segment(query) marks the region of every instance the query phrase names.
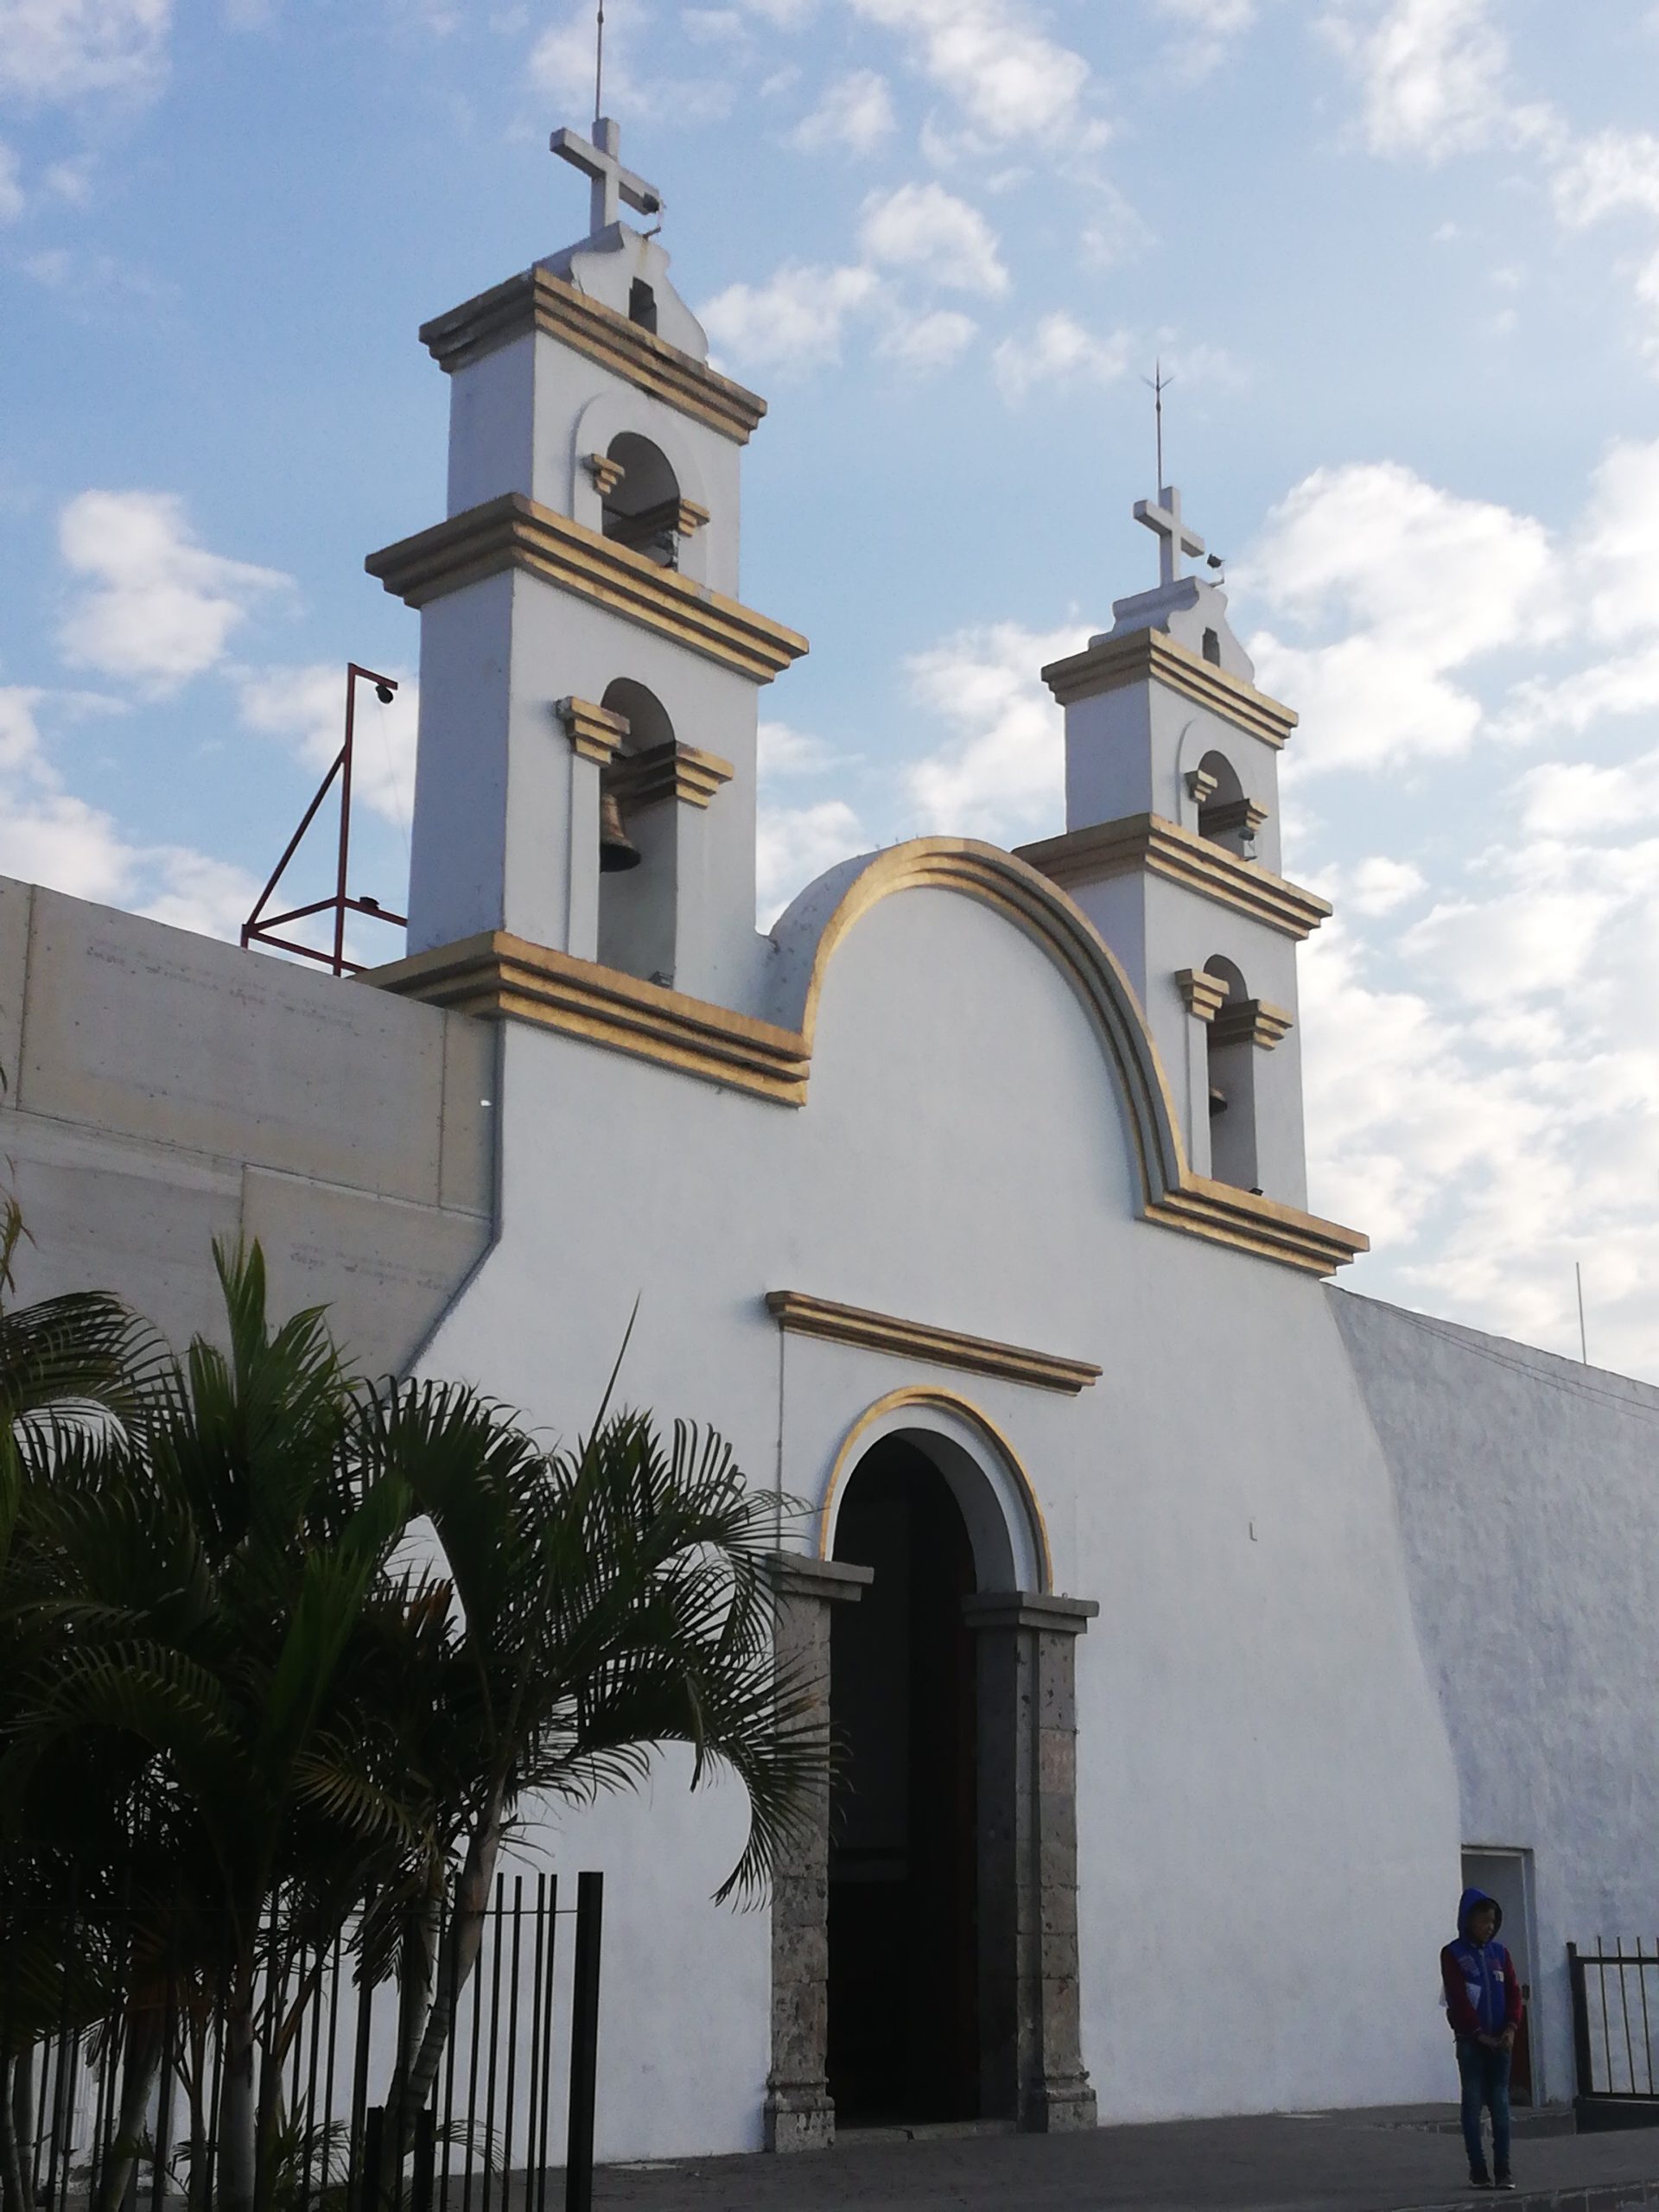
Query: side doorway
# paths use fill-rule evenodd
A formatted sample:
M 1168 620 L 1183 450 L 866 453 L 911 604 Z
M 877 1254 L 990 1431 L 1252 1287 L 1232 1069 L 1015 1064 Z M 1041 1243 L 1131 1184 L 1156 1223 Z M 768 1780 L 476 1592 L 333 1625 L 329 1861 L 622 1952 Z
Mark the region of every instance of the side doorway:
M 1465 1848 L 1462 1860 L 1464 1885 L 1480 1888 L 1497 1903 L 1503 1914 L 1501 1937 L 1520 1973 L 1526 2010 L 1513 2055 L 1510 2088 L 1512 2102 L 1527 2107 L 1542 2103 L 1545 2095 L 1541 2075 L 1541 2040 L 1534 2031 L 1533 2012 L 1537 1980 L 1534 1941 L 1533 1853 L 1522 1848 L 1478 1847 Z

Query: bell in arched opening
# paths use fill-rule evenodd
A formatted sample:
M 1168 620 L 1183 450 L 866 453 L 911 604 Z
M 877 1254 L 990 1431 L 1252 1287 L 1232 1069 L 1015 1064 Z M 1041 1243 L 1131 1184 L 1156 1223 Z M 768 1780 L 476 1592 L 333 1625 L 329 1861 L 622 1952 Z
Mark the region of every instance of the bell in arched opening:
M 628 836 L 616 795 L 604 791 L 600 804 L 600 866 L 601 874 L 620 873 L 639 866 L 642 855 Z

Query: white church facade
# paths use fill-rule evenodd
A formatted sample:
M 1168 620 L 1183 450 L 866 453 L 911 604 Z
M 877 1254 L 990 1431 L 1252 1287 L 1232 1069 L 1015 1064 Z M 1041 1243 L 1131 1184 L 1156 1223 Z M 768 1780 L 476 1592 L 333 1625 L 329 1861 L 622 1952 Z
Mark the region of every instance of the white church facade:
M 452 395 L 448 517 L 367 564 L 421 619 L 421 719 L 406 958 L 341 981 L 16 883 L 0 888 L 0 1142 L 35 1235 L 26 1289 L 106 1285 L 181 1337 L 212 1322 L 211 1236 L 258 1235 L 284 1300 L 326 1300 L 361 1363 L 466 1377 L 566 1435 L 588 1419 L 638 1296 L 623 1395 L 716 1426 L 779 1504 L 780 1639 L 818 1667 L 849 1776 L 763 1911 L 712 1905 L 744 1827 L 734 1788 L 690 1794 L 671 1756 L 645 1794 L 559 1815 L 541 1849 L 610 1875 L 599 2152 L 605 2158 L 823 2145 L 849 2120 L 1007 2120 L 1028 2127 L 1447 2097 L 1453 2072 L 1436 1977 L 1468 1853 L 1481 1853 L 1535 1993 L 1535 2089 L 1572 2093 L 1565 1942 L 1659 1925 L 1658 1390 L 1342 1293 L 1329 1280 L 1365 1240 L 1306 1210 L 1296 951 L 1330 909 L 1281 875 L 1276 770 L 1296 717 L 1260 690 L 1173 490 L 1137 512 L 1159 538 L 1162 581 L 1045 678 L 1065 712 L 1065 830 L 1021 852 L 931 837 L 847 861 L 805 889 L 767 935 L 754 928 L 757 700 L 806 644 L 739 595 L 740 463 L 763 404 L 715 370 L 657 241 L 620 218 L 658 205 L 602 125 L 560 148 L 594 177 L 591 235 L 426 326 Z

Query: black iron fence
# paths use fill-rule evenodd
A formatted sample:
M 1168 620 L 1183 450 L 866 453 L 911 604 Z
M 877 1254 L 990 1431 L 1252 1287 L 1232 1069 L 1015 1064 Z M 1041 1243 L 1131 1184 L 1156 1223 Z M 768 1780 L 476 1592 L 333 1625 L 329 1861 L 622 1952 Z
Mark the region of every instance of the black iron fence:
M 552 2174 L 563 2166 L 565 2212 L 591 2209 L 603 1890 L 601 1874 L 581 1873 L 575 1907 L 561 1907 L 554 1876 L 498 1876 L 473 1970 L 458 1994 L 453 2023 L 421 2108 L 400 2121 L 396 2102 L 422 2023 L 390 1964 L 367 1961 L 357 1923 L 324 1945 L 268 1943 L 253 2006 L 260 2200 L 276 2212 L 549 2212 Z M 156 1916 L 66 1911 L 45 1948 L 66 1962 L 50 1985 L 60 2016 L 40 2032 L 41 1978 L 22 1941 L 0 1957 L 0 2187 L 15 2212 L 211 2212 L 219 2196 L 227 2051 L 226 1990 L 156 1969 Z M 442 1922 L 431 1932 L 435 1960 L 454 1932 Z M 574 1922 L 574 1941 L 560 1941 L 561 1924 Z
M 1656 2096 L 1655 2036 L 1659 2031 L 1659 1941 L 1649 1949 L 1640 1938 L 1632 1944 L 1618 1939 L 1611 1953 L 1599 1936 L 1592 1950 L 1568 1943 L 1567 1955 L 1573 2012 L 1577 2092 L 1581 2100 L 1652 2099 Z

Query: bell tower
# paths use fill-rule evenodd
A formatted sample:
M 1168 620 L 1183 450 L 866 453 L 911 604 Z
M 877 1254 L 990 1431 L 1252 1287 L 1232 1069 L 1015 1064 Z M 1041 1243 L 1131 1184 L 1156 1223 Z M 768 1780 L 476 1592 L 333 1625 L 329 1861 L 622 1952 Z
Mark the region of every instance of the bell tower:
M 1205 556 L 1205 544 L 1183 519 L 1179 490 L 1167 486 L 1133 512 L 1160 540 L 1158 587 L 1115 602 L 1113 627 L 1042 674 L 1065 712 L 1066 832 L 1020 855 L 1069 891 L 1122 963 L 1149 1021 L 1170 1083 L 1192 1170 L 1298 1210 L 1306 1205 L 1296 969 L 1297 948 L 1332 909 L 1281 876 L 1277 763 L 1298 718 L 1255 687 L 1253 664 L 1228 624 L 1226 595 L 1215 581 L 1184 572 L 1184 558 Z
M 420 715 L 409 906 L 409 953 L 416 957 L 492 933 L 744 1012 L 758 995 L 761 942 L 754 929 L 757 691 L 806 649 L 806 641 L 738 600 L 741 455 L 766 405 L 709 365 L 705 334 L 673 288 L 656 230 L 634 229 L 621 211 L 660 218 L 662 195 L 620 164 L 618 124 L 601 118 L 588 139 L 561 129 L 550 147 L 590 180 L 590 231 L 582 240 L 425 325 L 421 338 L 451 381 L 447 520 L 370 556 L 366 569 L 421 613 Z

